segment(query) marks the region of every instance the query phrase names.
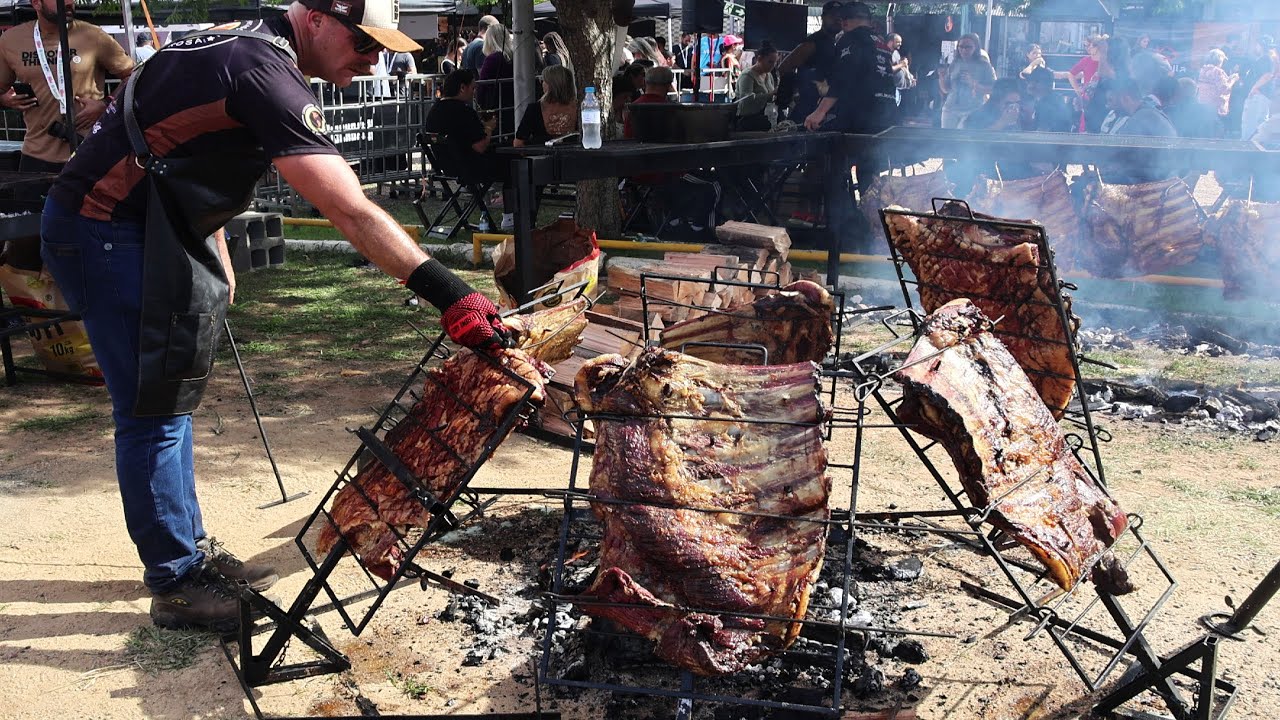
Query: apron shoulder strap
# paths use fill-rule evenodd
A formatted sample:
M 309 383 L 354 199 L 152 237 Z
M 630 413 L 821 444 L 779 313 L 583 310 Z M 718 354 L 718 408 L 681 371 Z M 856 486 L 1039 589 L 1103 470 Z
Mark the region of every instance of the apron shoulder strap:
M 135 89 L 139 78 L 147 64 L 138 65 L 126 82 L 122 102 L 122 110 L 126 131 L 132 150 L 137 157 L 137 163 L 149 171 L 153 171 L 155 161 L 146 143 L 144 135 L 137 121 L 134 106 Z M 255 38 L 267 43 L 288 55 L 296 64 L 297 56 L 287 39 L 281 36 L 268 34 L 246 29 L 229 28 L 207 33 L 202 33 L 201 36 L 210 37 L 226 36 Z

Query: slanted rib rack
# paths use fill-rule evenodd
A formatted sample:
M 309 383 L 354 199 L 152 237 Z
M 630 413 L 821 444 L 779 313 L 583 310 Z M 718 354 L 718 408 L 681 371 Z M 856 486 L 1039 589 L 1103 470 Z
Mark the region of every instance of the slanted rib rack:
M 1093 594 L 1081 587 L 1083 580 L 1064 592 L 1047 581 L 1047 571 L 1000 531 L 987 526 L 991 508 L 972 507 L 959 489 L 938 469 L 952 464 L 944 454 L 939 465 L 933 461 L 940 443 L 918 439 L 898 418 L 895 409 L 903 398 L 891 398 L 892 374 L 902 368 L 903 358 L 919 338 L 924 315 L 915 309 L 912 288 L 918 285 L 897 245 L 886 216 L 893 214 L 934 218 L 938 217 L 894 209 L 881 212 L 907 308 L 879 319 L 888 340 L 844 363 L 827 374 L 853 380 L 852 402 L 834 408 L 836 418 L 854 426 L 854 498 L 856 502 L 865 433 L 873 429 L 896 428 L 951 503 L 953 510 L 925 509 L 884 511 L 861 509 L 853 526 L 862 529 L 910 529 L 949 536 L 992 558 L 1017 595 L 1012 600 L 986 588 L 964 582 L 966 590 L 1010 609 L 1015 617 L 1026 617 L 1035 624 L 1026 641 L 1046 632 L 1089 690 L 1097 691 L 1128 654 L 1134 656 L 1146 671 L 1160 676 L 1151 685 L 1179 720 L 1191 717 L 1191 709 L 1167 674 L 1158 675 L 1164 661 L 1144 636 L 1144 630 L 1152 624 L 1178 584 L 1142 532 L 1142 517 L 1130 513 L 1128 528 L 1113 547 L 1117 555 L 1144 587 L 1123 600 L 1090 584 Z M 1075 377 L 1074 397 L 1062 420 L 1076 430 L 1067 434 L 1069 447 L 1105 493 L 1104 475 L 1100 443 L 1110 439 L 1106 431 L 1094 425 L 1081 380 L 1079 347 L 1061 290 L 1074 288 L 1058 280 L 1044 228 L 1034 224 L 966 216 L 947 216 L 946 222 L 974 224 L 996 231 L 1007 229 L 1034 233 L 1040 260 L 1038 272 L 1045 274 L 1058 291 L 1048 295 L 1061 319 L 1062 337 L 1034 339 L 1063 344 L 1072 349 L 1072 367 Z M 1104 621 L 1120 632 L 1090 628 L 1102 613 Z M 1231 694 L 1235 688 L 1219 679 L 1214 687 Z M 946 524 L 949 519 L 960 520 L 960 526 Z
M 417 422 L 411 410 L 421 398 L 418 388 L 423 381 L 440 384 L 430 371 L 453 355 L 443 332 L 436 337 L 372 427 L 353 430 L 360 444 L 293 540 L 313 574 L 287 610 L 247 586 L 240 586 L 241 622 L 237 637 L 238 652 L 234 654 L 223 639 L 223 649 L 258 718 L 263 716 L 252 691 L 254 687 L 347 670 L 351 662 L 332 645 L 319 626 L 304 621 L 320 593 L 324 592 L 353 635 L 360 635 L 392 590 L 405 579 L 418 579 L 424 590 L 429 582 L 442 586 L 452 592 L 474 595 L 492 601 L 486 594 L 426 569 L 415 561 L 422 548 L 483 512 L 497 497 L 484 498 L 467 488 L 476 473 L 516 425 L 528 419 L 537 387 L 485 352 L 476 353 L 522 393 L 506 412 L 494 419 L 491 436 L 475 460 L 465 464 L 452 495 L 438 496 L 410 471 L 385 442 L 387 433 L 400 424 Z M 336 543 L 322 556 L 312 551 L 318 531 L 327 526 L 339 529 L 329 511 L 337 493 L 350 485 L 376 511 L 377 506 L 355 482 L 361 468 L 370 463 L 382 464 L 431 515 L 427 526 L 408 534 L 395 530 L 395 571 L 389 579 L 378 577 L 340 534 Z M 319 660 L 290 664 L 284 662 L 285 649 L 295 637 L 320 656 Z M 453 447 L 444 428 L 420 428 L 453 457 L 462 457 L 462 449 Z M 586 283 L 578 283 L 555 292 L 567 301 L 580 296 Z M 462 409 L 478 417 L 483 413 L 455 397 Z M 254 651 L 254 637 L 268 635 L 260 650 Z M 262 613 L 269 622 L 255 625 L 253 613 Z M 556 717 L 542 713 L 538 712 L 507 717 Z M 505 313 L 509 315 L 529 310 L 535 302 Z

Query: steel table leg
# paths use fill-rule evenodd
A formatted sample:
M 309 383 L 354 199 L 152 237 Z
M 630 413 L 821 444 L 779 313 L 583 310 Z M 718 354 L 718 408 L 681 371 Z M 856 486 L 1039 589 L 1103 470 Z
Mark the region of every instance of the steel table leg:
M 532 240 L 533 220 L 531 212 L 536 200 L 533 183 L 532 160 L 528 158 L 519 158 L 512 161 L 511 168 L 515 197 L 514 220 L 515 244 L 515 260 L 520 286 L 520 296 L 517 300 L 522 304 L 533 300 L 530 291 L 538 285 L 535 277 L 533 261 L 534 253 Z

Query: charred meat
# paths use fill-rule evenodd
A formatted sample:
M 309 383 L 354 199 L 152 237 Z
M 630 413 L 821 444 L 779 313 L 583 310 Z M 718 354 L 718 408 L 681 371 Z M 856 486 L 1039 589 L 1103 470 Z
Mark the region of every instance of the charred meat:
M 574 382 L 578 403 L 592 415 L 598 432 L 590 485 L 594 511 L 604 527 L 598 576 L 578 602 L 586 612 L 654 640 L 658 657 L 702 676 L 733 673 L 794 641 L 801 625 L 786 620 L 804 617 L 824 551 L 830 489 L 819 422 L 823 415 L 816 391 L 817 367 L 811 363 L 763 367 L 721 365 L 652 347 L 632 363 L 620 356 L 601 356 L 583 366 Z
M 951 456 L 969 501 L 977 508 L 990 508 L 990 522 L 1013 537 L 1045 565 L 1053 582 L 1070 590 L 1087 573 L 1101 590 L 1120 595 L 1134 589 L 1110 548 L 1129 524 L 1126 517 L 1074 456 L 1061 430 L 1010 353 L 990 330 L 990 323 L 973 303 L 956 299 L 926 318 L 920 338 L 894 379 L 902 383 L 904 399 L 898 409 L 899 418 L 924 435 L 940 442 Z

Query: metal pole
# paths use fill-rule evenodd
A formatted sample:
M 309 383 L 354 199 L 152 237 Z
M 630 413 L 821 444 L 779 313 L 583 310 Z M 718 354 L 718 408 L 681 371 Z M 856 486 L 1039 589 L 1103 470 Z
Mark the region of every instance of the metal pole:
M 238 369 L 270 464 L 281 495 L 281 500 L 271 502 L 258 507 L 262 509 L 286 503 L 294 499 L 307 495 L 307 490 L 289 497 L 286 491 L 265 431 L 252 389 L 239 353 L 228 321 L 224 317 L 224 329 Z
M 536 42 L 533 18 L 533 0 L 514 0 L 512 7 L 513 16 L 512 21 L 514 62 L 513 83 L 514 81 L 515 122 L 518 124 L 528 106 L 534 102 L 534 93 Z
M 1257 615 L 1280 590 L 1280 560 L 1267 575 L 1234 612 L 1229 621 L 1229 625 L 1237 631 L 1242 631 L 1248 628 Z
M 990 41 L 992 33 L 993 22 L 992 9 L 992 3 L 988 2 L 986 6 L 986 20 L 985 31 L 983 39 L 983 47 L 990 55 Z
M 122 24 L 126 37 L 125 49 L 130 58 L 135 58 L 136 44 L 135 29 L 132 16 L 131 0 L 122 0 L 121 4 L 122 16 Z

